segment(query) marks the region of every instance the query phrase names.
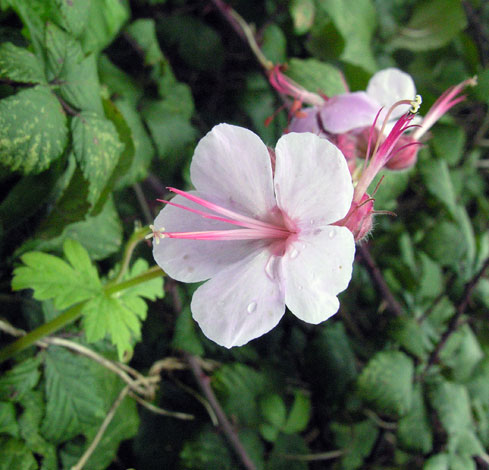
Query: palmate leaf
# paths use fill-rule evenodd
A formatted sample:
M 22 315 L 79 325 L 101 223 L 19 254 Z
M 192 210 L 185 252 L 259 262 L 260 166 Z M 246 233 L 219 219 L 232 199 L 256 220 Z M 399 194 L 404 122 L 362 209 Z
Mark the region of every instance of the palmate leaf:
M 77 37 L 81 35 L 87 25 L 90 9 L 90 4 L 91 0 L 54 0 L 56 5 L 56 17 L 59 24 L 65 29 L 73 34 L 73 36 Z
M 132 349 L 133 342 L 132 338 L 140 339 L 141 321 L 146 319 L 147 305 L 144 298 L 154 300 L 163 296 L 163 281 L 160 277 L 128 289 L 121 293 L 113 296 L 103 293 L 90 300 L 84 308 L 83 323 L 87 341 L 92 342 L 97 341 L 109 335 L 113 344 L 117 347 L 119 358 L 123 357 L 124 353 Z M 147 262 L 140 259 L 135 262 L 127 278 L 130 279 L 147 270 L 148 266 Z
M 12 170 L 20 170 L 26 173 L 37 173 L 49 167 L 52 161 L 58 158 L 62 153 L 67 143 L 67 136 L 66 117 L 61 106 L 56 98 L 47 87 L 39 85 L 21 91 L 0 101 L 0 160 Z
M 64 253 L 69 263 L 55 256 L 40 252 L 31 252 L 24 254 L 21 258 L 24 265 L 14 269 L 14 277 L 12 281 L 12 290 L 18 290 L 30 288 L 34 290 L 34 298 L 40 300 L 53 299 L 55 308 L 64 309 L 75 303 L 88 299 L 100 293 L 102 286 L 96 269 L 93 265 L 86 251 L 79 242 L 67 239 L 64 244 Z
M 39 380 L 41 374 L 39 369 L 41 361 L 40 356 L 27 359 L 13 367 L 12 369 L 5 373 L 0 378 L 0 400 L 11 400 L 16 402 L 22 399 L 25 394 L 36 386 Z
M 91 368 L 92 364 L 89 359 L 71 353 L 61 348 L 52 347 L 47 350 L 45 360 L 45 375 L 46 411 L 41 430 L 44 437 L 55 443 L 63 442 L 100 424 L 105 415 L 106 411 L 100 389 L 97 385 L 96 378 Z

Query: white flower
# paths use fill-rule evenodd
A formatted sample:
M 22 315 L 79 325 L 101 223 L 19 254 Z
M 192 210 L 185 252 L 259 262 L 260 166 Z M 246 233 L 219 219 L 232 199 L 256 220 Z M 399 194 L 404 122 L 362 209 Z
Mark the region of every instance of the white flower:
M 242 345 L 272 329 L 285 313 L 285 305 L 297 317 L 307 322 L 317 324 L 332 316 L 339 308 L 337 294 L 345 289 L 350 281 L 355 249 L 353 236 L 347 228 L 331 225 L 346 215 L 352 202 L 353 188 L 345 157 L 333 144 L 310 133 L 290 133 L 280 138 L 275 149 L 275 166 L 273 170 L 269 151 L 260 138 L 251 131 L 235 126 L 220 124 L 212 129 L 199 143 L 195 151 L 190 170 L 196 191 L 187 193 L 173 189 L 178 195 L 161 211 L 155 221 L 154 258 L 163 270 L 172 277 L 183 282 L 207 281 L 195 291 L 191 304 L 193 316 L 207 337 L 219 344 L 228 347 Z

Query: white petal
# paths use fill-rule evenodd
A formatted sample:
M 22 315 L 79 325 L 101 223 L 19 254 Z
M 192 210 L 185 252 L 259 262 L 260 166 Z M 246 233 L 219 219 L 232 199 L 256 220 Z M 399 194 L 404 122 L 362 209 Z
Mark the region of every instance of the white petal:
M 275 205 L 273 191 L 271 162 L 267 147 L 256 134 L 246 129 L 226 124 L 219 124 L 200 140 L 195 150 L 190 169 L 191 179 L 196 189 L 200 192 L 213 197 L 214 201 L 248 216 L 265 216 Z
M 396 68 L 389 68 L 380 71 L 373 75 L 369 82 L 367 89 L 367 95 L 379 103 L 387 109 L 391 107 L 396 102 L 402 100 L 411 100 L 415 98 L 416 92 L 416 88 L 412 77 L 408 74 Z M 407 112 L 410 106 L 406 105 L 397 107 L 391 115 L 391 118 L 396 118 Z
M 287 306 L 294 315 L 306 322 L 316 324 L 322 322 L 336 313 L 339 307 L 339 302 L 336 296 L 347 287 L 351 278 L 355 249 L 354 237 L 349 230 L 344 227 L 331 226 L 319 231 L 303 236 L 289 246 L 285 255 L 282 260 L 286 296 L 285 300 Z
M 353 186 L 345 157 L 335 145 L 324 139 L 309 133 L 289 133 L 279 139 L 276 149 L 276 162 L 274 183 L 278 205 L 295 224 L 303 228 L 309 227 L 311 229 L 338 221 L 345 216 L 350 207 L 353 194 Z
M 335 96 L 327 100 L 321 109 L 320 114 L 322 125 L 326 131 L 337 134 L 344 133 L 356 128 L 365 127 L 370 127 L 374 122 L 375 118 L 381 107 L 381 105 L 364 92 L 354 92 L 341 95 Z
M 265 268 L 270 261 L 270 254 L 266 248 L 257 254 L 249 256 L 220 272 L 214 277 L 197 289 L 192 298 L 191 308 L 194 319 L 198 322 L 205 335 L 213 341 L 228 348 L 245 344 L 271 330 L 279 322 L 285 311 L 285 304 L 282 283 L 278 273 L 276 279 L 269 275 L 272 271 Z
M 208 279 L 221 270 L 248 255 L 262 246 L 264 242 L 253 240 L 223 241 L 176 239 L 165 238 L 153 241 L 153 255 L 157 264 L 171 277 L 182 282 L 198 282 Z M 162 229 L 168 232 L 183 232 L 207 230 L 226 230 L 234 227 L 223 222 L 207 219 L 188 211 L 167 204 L 159 214 L 155 220 L 154 224 L 157 229 Z M 204 209 L 200 206 L 178 195 L 171 202 L 202 210 Z M 199 195 L 195 191 L 190 194 Z

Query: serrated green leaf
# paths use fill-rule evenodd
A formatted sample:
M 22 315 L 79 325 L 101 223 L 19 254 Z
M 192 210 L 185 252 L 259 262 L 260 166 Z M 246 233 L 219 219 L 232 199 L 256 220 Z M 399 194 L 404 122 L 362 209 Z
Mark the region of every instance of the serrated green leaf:
M 12 369 L 4 373 L 0 378 L 0 400 L 11 400 L 16 402 L 22 399 L 25 394 L 36 386 L 40 377 L 39 367 L 40 367 L 41 358 L 39 356 L 27 359 L 13 367 Z
M 120 141 L 116 130 L 114 124 L 110 121 L 90 111 L 86 111 L 72 118 L 73 146 L 75 156 L 85 176 L 89 182 L 89 200 L 92 204 L 96 203 L 109 180 L 112 173 L 117 164 L 120 155 L 123 149 L 123 145 Z
M 312 26 L 314 21 L 315 11 L 315 5 L 313 0 L 292 0 L 289 6 L 289 10 L 294 24 L 294 32 L 299 35 L 303 34 L 309 31 Z
M 37 462 L 32 453 L 22 441 L 15 439 L 4 439 L 0 438 L 0 454 L 2 457 L 0 460 L 0 470 L 36 470 L 39 468 Z
M 466 27 L 467 22 L 463 7 L 459 0 L 428 0 L 424 2 L 418 3 L 407 25 L 400 29 L 400 34 L 391 41 L 391 45 L 396 48 L 403 48 L 414 51 L 422 51 L 439 48 L 445 45 L 449 42 L 461 31 Z
M 8 41 L 0 45 L 0 77 L 16 82 L 25 83 L 37 83 L 42 84 L 46 82 L 41 64 L 36 56 L 31 52 L 24 48 L 18 47 Z
M 212 378 L 212 383 L 226 412 L 231 415 L 235 415 L 242 424 L 257 424 L 262 421 L 259 411 L 257 397 L 268 391 L 269 379 L 262 373 L 258 372 L 250 367 L 239 363 L 235 363 L 230 365 L 225 365 L 216 371 Z
M 429 396 L 431 405 L 437 412 L 441 422 L 447 432 L 455 434 L 463 429 L 471 428 L 473 421 L 469 396 L 467 389 L 464 385 L 442 380 L 440 380 L 431 386 Z
M 398 317 L 392 320 L 389 326 L 389 332 L 391 337 L 403 348 L 410 353 L 420 358 L 425 358 L 427 351 L 427 344 L 428 344 L 425 331 L 422 325 L 420 325 L 413 317 L 404 316 Z
M 202 356 L 204 353 L 204 349 L 196 330 L 196 323 L 193 319 L 191 313 L 190 308 L 186 307 L 182 311 L 178 316 L 176 320 L 172 342 L 172 348 L 183 350 L 195 355 Z
M 269 442 L 275 442 L 279 434 L 280 430 L 276 427 L 271 424 L 264 422 L 266 423 L 260 423 L 259 425 L 259 429 L 260 433 L 263 438 L 264 439 Z
M 0 402 L 0 434 L 7 434 L 13 437 L 19 437 L 19 428 L 18 424 L 16 420 L 16 413 L 15 408 L 13 403 L 9 402 Z
M 330 0 L 319 2 L 319 7 L 325 10 L 331 18 L 335 26 L 345 41 L 345 46 L 341 56 L 342 60 L 351 64 L 361 67 L 370 72 L 374 72 L 377 68 L 370 44 L 373 33 L 376 27 L 376 12 L 373 3 L 369 0 Z
M 279 395 L 275 394 L 267 394 L 260 399 L 260 409 L 263 417 L 267 422 L 271 424 L 275 427 L 279 429 L 285 424 L 287 412 L 285 405 L 282 399 Z
M 12 281 L 12 290 L 18 290 L 30 288 L 34 290 L 34 298 L 40 300 L 53 299 L 55 308 L 64 309 L 76 303 L 90 298 L 101 293 L 101 284 L 97 272 L 86 251 L 79 243 L 72 240 L 66 240 L 64 244 L 64 253 L 70 264 L 55 256 L 40 252 L 31 252 L 24 254 L 21 258 L 24 265 L 14 269 L 14 277 Z
M 80 36 L 87 25 L 90 9 L 90 4 L 91 0 L 55 0 L 57 16 L 56 16 L 60 25 L 76 37 Z
M 311 399 L 301 391 L 296 391 L 295 398 L 293 404 L 286 421 L 285 425 L 282 429 L 283 432 L 288 434 L 301 432 L 305 430 L 309 421 L 311 414 Z
M 12 170 L 19 170 L 25 173 L 37 173 L 49 167 L 52 161 L 58 158 L 64 150 L 67 143 L 67 136 L 66 117 L 58 101 L 47 87 L 40 85 L 21 91 L 0 101 L 0 160 Z
M 419 287 L 416 292 L 417 298 L 424 300 L 428 299 L 433 300 L 440 295 L 444 286 L 444 281 L 441 269 L 442 268 L 423 252 L 419 252 L 418 255 L 420 262 L 421 274 L 419 278 Z
M 156 33 L 155 22 L 153 19 L 145 18 L 143 19 L 139 19 L 131 23 L 126 29 L 127 34 L 133 39 L 144 52 L 144 64 L 150 66 L 156 66 L 161 62 L 165 62 L 166 60 L 160 48 Z
M 47 350 L 45 358 L 46 396 L 46 413 L 42 425 L 42 434 L 52 442 L 63 442 L 83 432 L 87 431 L 92 427 L 100 424 L 105 415 L 104 401 L 97 391 L 96 379 L 91 369 L 90 360 L 84 357 L 75 355 L 61 348 L 52 347 Z
M 433 138 L 431 141 L 435 152 L 439 159 L 445 159 L 449 165 L 456 165 L 462 157 L 466 138 L 464 130 L 460 127 L 437 125 L 433 131 Z
M 127 0 L 98 0 L 91 1 L 86 28 L 80 38 L 84 52 L 87 54 L 100 51 L 110 44 L 129 17 L 130 12 Z
M 367 401 L 373 404 L 379 412 L 400 416 L 405 415 L 410 409 L 412 401 L 414 366 L 412 360 L 406 355 L 399 351 L 381 351 L 372 358 L 365 367 L 358 379 L 358 387 L 360 396 Z
M 400 445 L 404 448 L 416 452 L 420 452 L 424 454 L 431 452 L 433 444 L 433 435 L 424 400 L 422 390 L 420 384 L 415 384 L 413 392 L 413 400 L 411 410 L 403 417 L 399 420 L 397 434 Z
M 23 439 L 24 439 L 30 450 L 43 457 L 41 470 L 54 470 L 58 468 L 57 462 L 56 447 L 52 444 L 47 442 L 40 434 L 40 426 L 45 410 L 45 406 L 42 392 L 38 391 L 31 391 L 24 396 L 19 404 L 25 409 L 19 419 L 20 432 Z
M 371 421 L 367 420 L 351 425 L 347 425 L 335 422 L 331 424 L 331 430 L 334 435 L 336 444 L 345 451 L 344 455 L 341 459 L 341 465 L 344 470 L 354 470 L 361 467 L 365 458 L 369 455 L 377 438 L 379 430 Z
M 422 243 L 422 247 L 425 252 L 441 266 L 454 266 L 462 259 L 467 252 L 467 246 L 464 238 L 457 224 L 443 220 L 433 226 L 432 230 L 428 231 Z
M 135 400 L 126 396 L 118 408 L 112 420 L 105 431 L 97 447 L 86 464 L 86 469 L 102 470 L 107 468 L 116 457 L 118 448 L 122 441 L 134 437 L 139 427 L 139 417 Z M 115 374 L 107 373 L 106 369 L 92 362 L 91 369 L 96 381 L 97 392 L 103 398 L 105 413 L 109 411 L 125 384 Z M 101 425 L 97 424 L 84 433 L 86 438 L 85 442 L 72 440 L 62 448 L 61 457 L 63 468 L 69 469 L 76 464 L 93 440 Z M 113 354 L 108 357 L 113 359 Z
M 95 342 L 109 335 L 113 344 L 117 347 L 119 358 L 122 359 L 125 353 L 133 348 L 133 338 L 140 340 L 141 321 L 146 318 L 147 305 L 143 298 L 154 300 L 163 296 L 163 278 L 157 278 L 128 289 L 114 296 L 104 293 L 90 300 L 84 308 L 83 323 L 86 337 L 88 342 Z M 139 259 L 134 264 L 127 278 L 130 279 L 147 270 L 148 266 L 146 261 Z
M 344 80 L 339 69 L 332 65 L 312 58 L 308 59 L 302 59 L 292 58 L 289 62 L 285 74 L 308 90 L 315 93 L 322 93 L 328 96 L 334 96 L 345 92 Z

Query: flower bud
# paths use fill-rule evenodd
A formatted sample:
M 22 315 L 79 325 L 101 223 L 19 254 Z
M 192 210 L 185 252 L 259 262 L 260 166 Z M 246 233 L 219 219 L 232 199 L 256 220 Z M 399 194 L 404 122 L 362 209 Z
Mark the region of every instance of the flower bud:
M 359 203 L 353 201 L 350 209 L 345 218 L 337 222 L 335 225 L 344 226 L 348 228 L 353 234 L 355 241 L 360 241 L 368 235 L 372 229 L 373 223 L 374 199 L 365 193 Z

